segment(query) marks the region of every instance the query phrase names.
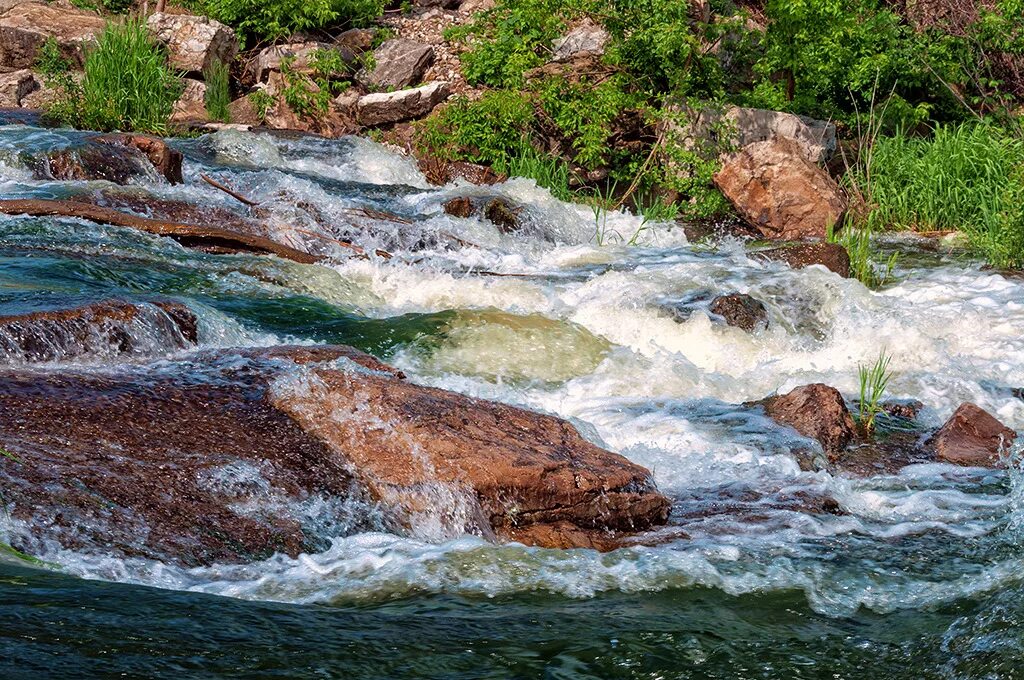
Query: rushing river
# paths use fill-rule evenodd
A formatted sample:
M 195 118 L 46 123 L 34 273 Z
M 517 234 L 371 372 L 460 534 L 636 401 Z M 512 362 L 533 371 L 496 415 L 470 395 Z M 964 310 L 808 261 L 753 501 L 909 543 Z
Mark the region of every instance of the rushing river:
M 324 140 L 224 132 L 173 142 L 186 155 L 185 184 L 173 187 L 144 176 L 133 190 L 240 212 L 245 206 L 200 180 L 203 172 L 257 200 L 282 237 L 302 247 L 306 233 L 330 223 L 367 250 L 384 249 L 394 257 L 356 258 L 341 248 L 323 265 L 300 265 L 269 257 L 204 254 L 154 236 L 69 219 L 0 217 L 0 315 L 17 314 L 110 300 L 176 299 L 198 314 L 201 348 L 318 343 L 349 343 L 387 360 L 418 382 L 569 418 L 588 438 L 652 470 L 659 488 L 674 501 L 662 544 L 600 553 L 496 545 L 426 526 L 405 536 L 370 530 L 334 536 L 323 553 L 193 569 L 46 543 L 37 566 L 0 554 L 0 677 L 19 677 L 846 678 L 1024 678 L 1024 481 L 1019 473 L 928 464 L 861 479 L 800 470 L 792 452 L 808 443 L 740 404 L 812 382 L 825 382 L 855 398 L 858 368 L 885 352 L 892 355 L 890 396 L 923 401 L 922 422 L 937 427 L 964 401 L 973 401 L 1019 432 L 1024 426 L 1024 280 L 983 270 L 980 264 L 903 238 L 887 245 L 906 251 L 893 282 L 877 292 L 818 267 L 798 270 L 749 258 L 742 243 L 689 244 L 680 229 L 561 203 L 526 180 L 496 186 L 431 188 L 410 161 L 366 140 Z M 57 198 L 110 188 L 102 183 L 33 180 L 29 157 L 76 143 L 83 134 L 0 125 L 0 198 Z M 451 218 L 440 209 L 446 199 L 465 194 L 502 195 L 522 208 L 523 229 L 506 235 L 484 220 Z M 753 334 L 715 322 L 705 310 L 711 296 L 749 292 L 768 307 L 769 329 Z M 34 528 L 0 513 L 0 542 L 11 543 Z M 76 371 L 126 360 L 98 354 L 77 359 Z M 409 222 L 373 220 L 362 209 L 386 211 Z M 151 355 L 173 358 L 181 350 L 154 346 Z M 827 499 L 837 511 L 801 499 Z

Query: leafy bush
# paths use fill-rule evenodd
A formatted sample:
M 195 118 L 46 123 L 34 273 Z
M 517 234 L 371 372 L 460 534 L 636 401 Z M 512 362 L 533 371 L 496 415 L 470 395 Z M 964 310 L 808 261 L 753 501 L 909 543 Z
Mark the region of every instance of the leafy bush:
M 163 48 L 151 40 L 145 25 L 136 20 L 129 20 L 123 23 L 109 23 L 93 48 L 88 51 L 84 64 L 84 75 L 81 84 L 74 80 L 66 63 L 62 65 L 51 47 L 43 50 L 39 59 L 61 94 L 48 109 L 48 114 L 61 124 L 87 129 L 102 130 L 136 130 L 164 134 L 174 104 L 181 91 L 181 82 L 168 65 Z
M 312 31 L 340 25 L 364 25 L 383 14 L 384 0 L 201 0 L 200 10 L 215 19 L 236 28 L 247 43 L 278 40 L 300 31 Z
M 418 125 L 417 142 L 422 149 L 443 160 L 460 160 L 501 166 L 511 158 L 521 157 L 529 144 L 527 140 L 534 121 L 533 106 L 525 95 L 516 91 L 498 90 L 485 94 L 479 101 L 472 101 L 464 97 L 455 100 Z

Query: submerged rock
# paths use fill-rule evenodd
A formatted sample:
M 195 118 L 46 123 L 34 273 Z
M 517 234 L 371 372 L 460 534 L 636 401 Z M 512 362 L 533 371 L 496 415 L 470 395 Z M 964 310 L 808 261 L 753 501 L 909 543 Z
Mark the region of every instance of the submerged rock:
M 824 238 L 828 225 L 840 225 L 845 217 L 847 203 L 838 186 L 825 171 L 805 158 L 798 145 L 788 140 L 774 139 L 752 143 L 726 158 L 721 169 L 714 177 L 715 184 L 749 224 L 760 231 L 765 238 L 779 239 Z
M 856 435 L 856 429 L 851 415 L 840 392 L 825 384 L 818 383 L 797 388 L 784 395 L 770 397 L 761 402 L 766 414 L 775 421 L 793 428 L 803 436 L 817 440 L 830 460 L 834 462 Z
M 487 202 L 483 210 L 484 217 L 493 224 L 503 233 L 507 234 L 517 231 L 520 227 L 519 209 L 514 208 L 506 201 L 498 197 Z
M 786 262 L 791 268 L 798 269 L 815 265 L 821 265 L 845 278 L 850 278 L 850 259 L 845 247 L 837 243 L 821 242 L 789 244 L 784 246 L 754 253 L 752 257 L 761 260 Z
M 273 554 L 323 550 L 331 537 L 369 528 L 407 533 L 428 540 L 442 540 L 468 531 L 493 540 L 515 540 L 537 545 L 610 547 L 611 539 L 666 522 L 670 502 L 654 490 L 648 471 L 585 441 L 571 425 L 557 418 L 410 383 L 376 360 L 351 348 L 260 348 L 198 355 L 193 360 L 101 372 L 0 371 L 0 445 L 15 458 L 0 464 L 0 480 L 11 515 L 32 528 L 14 544 L 32 554 L 49 540 L 86 552 L 148 557 L 188 565 L 257 560 Z
M 198 340 L 197 318 L 185 305 L 173 302 L 158 302 L 151 304 L 136 304 L 113 300 L 74 308 L 0 317 L 0 364 L 21 364 L 58 361 L 74 361 L 89 356 L 103 358 L 126 356 L 154 356 L 195 346 Z
M 164 180 L 173 184 L 182 182 L 182 154 L 170 147 L 162 139 L 138 134 L 108 134 L 95 137 L 78 147 L 51 152 L 36 169 L 37 176 L 50 179 L 87 181 L 104 180 L 120 185 L 124 185 L 140 180 Z
M 928 442 L 939 460 L 957 465 L 987 467 L 994 467 L 1001 464 L 1000 454 L 1005 452 L 1016 438 L 1016 433 L 987 412 L 976 405 L 968 402 L 961 405 L 950 418 Z
M 767 328 L 768 324 L 768 314 L 764 304 L 749 295 L 743 294 L 730 294 L 715 298 L 710 305 L 709 311 L 713 314 L 723 317 L 728 325 L 750 332 Z

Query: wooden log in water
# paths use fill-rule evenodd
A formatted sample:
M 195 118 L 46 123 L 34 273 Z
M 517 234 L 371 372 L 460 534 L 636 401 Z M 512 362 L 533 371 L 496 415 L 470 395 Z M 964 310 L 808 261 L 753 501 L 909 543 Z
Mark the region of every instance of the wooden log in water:
M 153 234 L 171 237 L 185 246 L 218 251 L 245 252 L 276 255 L 282 258 L 305 264 L 318 263 L 322 258 L 258 236 L 207 226 L 165 221 L 137 216 L 109 208 L 75 201 L 34 199 L 9 199 L 0 201 L 0 214 L 15 215 L 70 217 L 106 224 L 131 228 Z

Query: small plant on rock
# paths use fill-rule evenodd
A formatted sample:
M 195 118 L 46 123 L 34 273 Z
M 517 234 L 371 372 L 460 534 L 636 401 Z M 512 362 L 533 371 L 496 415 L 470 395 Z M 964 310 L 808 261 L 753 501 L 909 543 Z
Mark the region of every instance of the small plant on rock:
M 860 365 L 858 369 L 859 395 L 858 422 L 865 436 L 871 436 L 874 430 L 876 417 L 882 410 L 880 403 L 893 374 L 888 370 L 891 358 L 883 350 L 872 366 Z

